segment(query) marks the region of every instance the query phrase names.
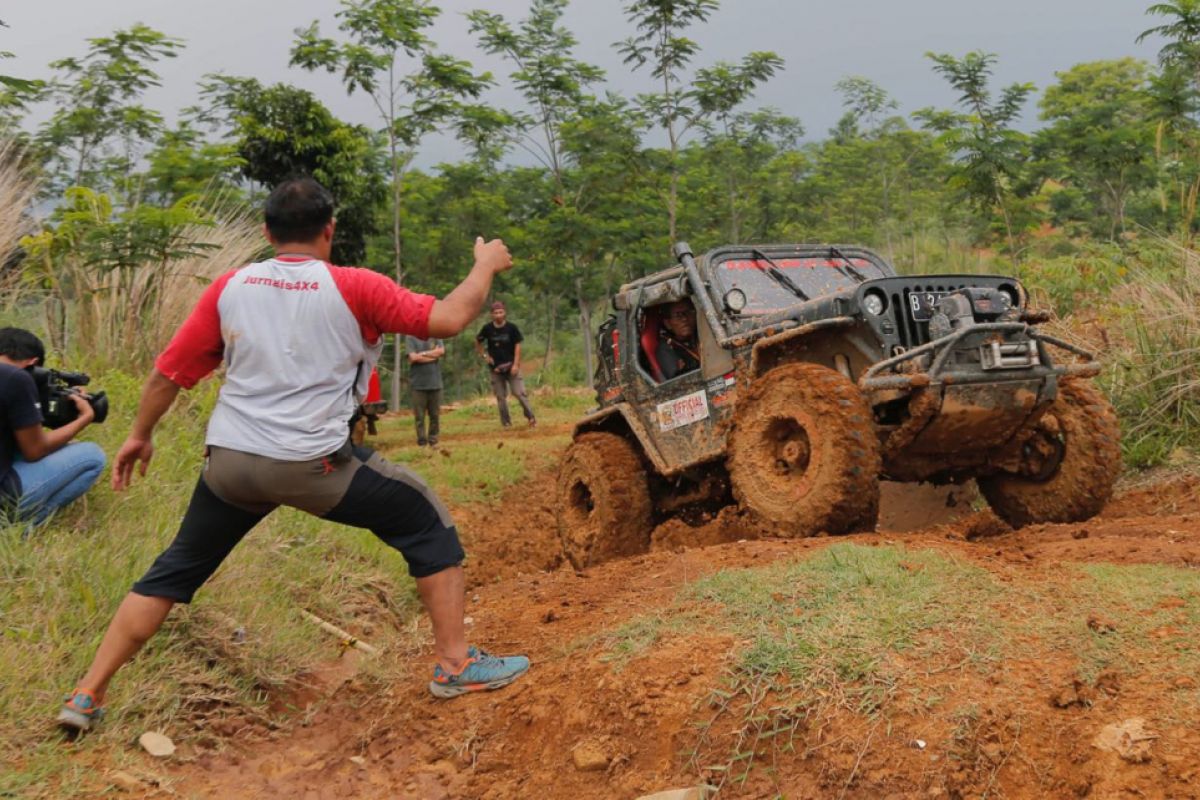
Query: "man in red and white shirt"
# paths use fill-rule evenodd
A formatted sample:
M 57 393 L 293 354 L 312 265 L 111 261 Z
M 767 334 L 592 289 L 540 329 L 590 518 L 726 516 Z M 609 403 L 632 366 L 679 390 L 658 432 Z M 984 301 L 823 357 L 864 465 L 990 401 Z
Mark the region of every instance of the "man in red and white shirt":
M 225 361 L 225 380 L 207 430 L 205 465 L 176 538 L 126 596 L 103 639 L 91 667 L 59 713 L 61 726 L 86 731 L 95 723 L 110 679 L 160 627 L 175 602 L 187 603 L 242 538 L 280 504 L 295 507 L 328 520 L 365 528 L 402 553 L 432 620 L 437 663 L 429 690 L 439 698 L 507 685 L 529 667 L 524 656 L 499 658 L 467 645 L 464 630 L 463 551 L 445 506 L 415 474 L 349 442 L 349 419 L 363 398 L 386 333 L 395 332 L 426 338 L 455 336 L 477 317 L 496 274 L 510 269 L 513 262 L 502 240 L 475 240 L 475 263 L 466 278 L 442 300 L 410 292 L 373 270 L 333 266 L 328 262 L 334 230 L 332 196 L 312 179 L 295 179 L 278 186 L 265 203 L 265 234 L 277 253 L 274 258 L 226 273 L 210 286 L 159 358 L 143 389 L 133 429 L 114 460 L 113 488 L 121 492 L 131 481 L 135 464 L 143 476 L 153 455 L 152 432 L 181 389 L 190 388 Z

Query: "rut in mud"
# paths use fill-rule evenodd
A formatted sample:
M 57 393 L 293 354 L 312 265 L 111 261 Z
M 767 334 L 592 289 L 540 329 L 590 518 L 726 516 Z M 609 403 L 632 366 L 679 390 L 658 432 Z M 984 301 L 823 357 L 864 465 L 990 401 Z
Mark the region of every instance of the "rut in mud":
M 245 730 L 241 741 L 225 752 L 197 752 L 169 777 L 179 794 L 214 797 L 613 798 L 708 783 L 721 786 L 721 797 L 866 797 L 1199 796 L 1200 732 L 1194 724 L 1200 703 L 1196 680 L 1162 667 L 1162 652 L 1186 660 L 1195 644 L 1178 638 L 1200 603 L 1200 585 L 1155 599 L 1149 651 L 1130 645 L 1130 659 L 1090 675 L 1063 637 L 1078 628 L 1101 649 L 1131 639 L 1135 620 L 1101 607 L 1069 606 L 1089 568 L 1195 568 L 1200 562 L 1200 479 L 1141 485 L 1118 495 L 1101 516 L 1081 524 L 1041 524 L 1014 531 L 989 512 L 973 511 L 971 494 L 958 490 L 888 491 L 878 533 L 799 539 L 758 539 L 765 531 L 730 507 L 691 528 L 676 519 L 652 532 L 652 552 L 578 572 L 559 556 L 549 472 L 508 491 L 500 515 L 478 506 L 456 509 L 470 557 L 472 638 L 500 652 L 529 652 L 534 665 L 527 678 L 502 691 L 437 703 L 425 693 L 426 659 L 412 659 L 410 677 L 382 691 L 362 684 L 349 669 L 316 680 L 302 721 L 280 731 Z M 753 632 L 706 622 L 710 607 L 682 598 L 696 581 L 726 570 L 753 569 L 745 575 L 823 559 L 831 546 L 898 552 L 900 573 L 917 576 L 943 562 L 957 565 L 991 588 L 978 622 L 1031 631 L 1005 651 L 963 654 L 949 641 L 940 657 L 897 652 L 888 672 L 895 682 L 880 706 L 854 704 L 848 696 L 809 697 L 803 714 L 779 712 L 796 698 L 747 694 L 730 681 Z M 731 755 L 753 729 L 748 704 L 787 728 L 787 735 L 749 748 L 758 766 L 742 781 L 733 779 Z M 1071 625 L 1033 633 L 1034 621 L 1057 614 Z M 925 509 L 889 509 L 889 494 L 925 502 Z M 672 628 L 671 615 L 695 613 L 701 621 Z M 652 646 L 629 645 L 662 622 Z M 934 523 L 904 534 L 887 530 L 913 523 Z M 684 541 L 712 542 L 715 546 L 685 549 Z

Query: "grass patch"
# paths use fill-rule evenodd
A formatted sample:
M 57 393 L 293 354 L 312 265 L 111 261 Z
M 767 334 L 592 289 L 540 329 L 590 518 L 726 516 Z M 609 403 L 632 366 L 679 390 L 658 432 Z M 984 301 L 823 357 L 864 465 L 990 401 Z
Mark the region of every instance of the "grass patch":
M 602 652 L 600 660 L 610 664 L 618 671 L 623 670 L 632 660 L 643 655 L 670 635 L 682 634 L 693 630 L 704 621 L 698 614 L 678 611 L 661 616 L 637 618 L 620 626 L 616 630 L 591 637 L 571 649 L 595 649 Z
M 987 571 L 930 550 L 911 550 L 901 547 L 873 547 L 847 543 L 832 545 L 811 558 L 758 570 L 724 571 L 690 586 L 688 596 L 710 604 L 727 630 L 739 632 L 747 644 L 734 668 L 737 679 L 769 683 L 773 689 L 800 693 L 804 703 L 833 699 L 859 712 L 872 713 L 893 695 L 900 676 L 898 654 L 929 663 L 946 659 L 989 662 L 996 658 L 1003 631 L 979 611 L 998 601 L 1001 591 Z
M 693 766 L 721 783 L 742 784 L 762 757 L 791 751 L 799 728 L 807 719 L 844 709 L 871 717 L 885 716 L 910 670 L 959 663 L 974 663 L 981 668 L 998 660 L 1007 629 L 981 611 L 998 603 L 1002 590 L 987 571 L 931 550 L 845 544 L 832 545 L 810 558 L 756 570 L 724 571 L 688 587 L 686 595 L 707 605 L 717 624 L 742 636 L 744 646 L 725 683 L 711 698 L 717 711 L 703 728 L 692 756 Z M 724 716 L 740 717 L 733 743 L 722 757 L 720 744 L 712 762 L 713 726 Z
M 412 416 L 407 413 L 386 417 L 379 437 L 368 437 L 368 443 L 390 459 L 405 464 L 417 472 L 451 505 L 496 502 L 505 490 L 555 463 L 570 439 L 570 427 L 595 403 L 592 395 L 574 391 L 557 393 L 540 393 L 530 400 L 539 421 L 539 428 L 529 429 L 517 411 L 512 430 L 500 429 L 494 398 L 481 398 L 460 405 L 442 415 L 440 443 L 437 448 L 416 447 Z
M 1129 565 L 1095 564 L 1077 566 L 1080 576 L 1061 604 L 1060 613 L 1044 618 L 1039 628 L 1043 637 L 1068 649 L 1078 658 L 1080 679 L 1090 683 L 1107 670 L 1125 671 L 1128 664 L 1136 664 L 1139 671 L 1149 671 L 1164 677 L 1169 684 L 1174 678 L 1194 678 L 1200 671 L 1200 650 L 1195 644 L 1200 636 L 1200 582 L 1194 570 L 1158 565 Z M 1190 708 L 1192 719 L 1199 706 L 1189 684 L 1184 684 L 1175 690 Z

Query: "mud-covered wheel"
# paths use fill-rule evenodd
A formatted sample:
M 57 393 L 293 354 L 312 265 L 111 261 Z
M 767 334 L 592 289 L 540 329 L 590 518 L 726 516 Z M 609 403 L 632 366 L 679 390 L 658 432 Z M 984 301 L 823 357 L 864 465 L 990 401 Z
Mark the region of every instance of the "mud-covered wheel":
M 556 509 L 559 533 L 564 553 L 574 567 L 580 569 L 616 558 L 646 552 L 649 547 L 651 528 L 651 505 L 646 473 L 638 453 L 633 445 L 619 435 L 597 432 L 580 435 L 566 452 L 559 472 Z
M 747 393 L 738 399 L 734 424 L 729 443 L 729 470 L 734 493 L 740 505 L 764 520 L 778 526 L 780 535 L 795 537 L 811 536 L 823 531 L 834 534 L 873 529 L 878 516 L 880 454 L 870 408 L 858 388 L 840 373 L 814 364 L 795 363 L 778 367 L 756 381 Z
M 1086 520 L 1098 513 L 1111 497 L 1114 484 L 1121 470 L 1120 431 L 1116 415 L 1108 400 L 1090 382 L 1079 380 L 1061 382 L 1056 400 L 1038 421 L 1032 434 L 1023 443 L 1019 474 L 1005 473 L 982 478 L 977 481 L 981 491 L 995 513 L 1014 527 L 1041 522 L 1067 523 Z

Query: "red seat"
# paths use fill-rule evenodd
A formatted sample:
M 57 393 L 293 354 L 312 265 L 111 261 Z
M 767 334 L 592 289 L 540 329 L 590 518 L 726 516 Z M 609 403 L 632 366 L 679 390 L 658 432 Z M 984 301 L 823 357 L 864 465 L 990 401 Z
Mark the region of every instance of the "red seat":
M 651 375 L 655 381 L 661 383 L 664 379 L 657 357 L 657 349 L 660 338 L 661 321 L 658 308 L 654 307 L 644 308 L 640 340 L 640 345 Z

